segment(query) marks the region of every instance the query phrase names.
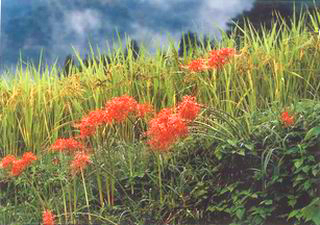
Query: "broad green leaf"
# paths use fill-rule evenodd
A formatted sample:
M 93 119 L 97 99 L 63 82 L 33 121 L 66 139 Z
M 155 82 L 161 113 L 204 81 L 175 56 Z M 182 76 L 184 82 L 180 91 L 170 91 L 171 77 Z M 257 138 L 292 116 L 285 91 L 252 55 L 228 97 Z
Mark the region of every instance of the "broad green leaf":
M 320 198 L 316 198 L 307 206 L 302 209 L 303 217 L 307 220 L 312 220 L 316 225 L 320 225 Z
M 290 212 L 288 216 L 288 219 L 295 217 L 299 212 L 299 210 L 294 210 Z
M 311 167 L 309 166 L 304 166 L 302 169 L 302 170 L 304 173 L 308 173 L 310 171 Z
M 320 135 L 320 127 L 315 127 L 311 129 L 307 132 L 307 133 L 304 138 L 304 141 L 307 142 L 311 140 L 319 137 Z
M 252 144 L 245 144 L 244 146 L 248 149 L 252 151 L 254 149 L 254 145 Z
M 238 154 L 242 156 L 245 156 L 245 150 L 243 149 L 239 149 L 241 150 L 237 151 Z
M 295 205 L 297 201 L 297 199 L 292 199 L 288 200 L 288 205 L 292 207 L 292 209 Z
M 242 208 L 238 208 L 236 211 L 236 215 L 239 220 L 241 220 L 242 219 L 245 212 L 245 208 L 241 207 Z
M 301 164 L 302 165 L 304 161 L 304 159 L 300 158 L 302 159 L 298 159 L 294 161 L 294 164 L 297 169 L 300 168 Z
M 304 190 L 307 190 L 305 191 L 309 190 L 310 186 L 311 188 L 311 183 L 308 179 L 305 183 L 304 181 Z
M 314 168 L 313 170 L 312 168 L 312 172 L 313 176 L 317 176 L 318 175 L 320 170 L 318 168 Z

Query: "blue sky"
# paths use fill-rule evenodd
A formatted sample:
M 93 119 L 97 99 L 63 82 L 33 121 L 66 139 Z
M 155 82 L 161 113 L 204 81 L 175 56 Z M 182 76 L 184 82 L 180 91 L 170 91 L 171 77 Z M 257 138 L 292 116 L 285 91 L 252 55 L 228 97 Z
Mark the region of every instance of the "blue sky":
M 121 34 L 125 33 L 152 50 L 160 45 L 165 47 L 168 42 L 168 34 L 177 44 L 182 33 L 189 30 L 213 36 L 217 34 L 216 26 L 226 30 L 226 23 L 244 10 L 251 10 L 254 0 L 67 0 L 2 0 L 2 59 L 6 63 L 13 63 L 14 59 L 19 57 L 19 49 L 26 58 L 33 58 L 44 48 L 50 62 L 58 56 L 61 60 L 68 54 L 72 52 L 72 46 L 84 55 L 88 50 L 88 40 L 92 42 L 94 47 L 106 49 L 107 44 L 112 44 L 112 38 L 116 38 L 115 33 L 116 28 Z

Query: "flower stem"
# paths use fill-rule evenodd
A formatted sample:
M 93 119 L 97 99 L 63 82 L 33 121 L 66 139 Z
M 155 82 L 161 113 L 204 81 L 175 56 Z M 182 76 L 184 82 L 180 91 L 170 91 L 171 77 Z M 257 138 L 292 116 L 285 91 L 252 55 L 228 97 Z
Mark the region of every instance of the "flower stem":
M 92 223 L 90 211 L 90 207 L 88 197 L 86 186 L 84 176 L 83 170 L 81 168 L 81 173 L 83 185 L 85 195 L 86 203 L 88 211 L 88 219 L 90 224 Z
M 164 203 L 163 202 L 163 198 L 162 187 L 162 183 L 161 168 L 161 163 L 162 159 L 161 158 L 161 154 L 158 154 L 158 158 L 157 162 L 158 166 L 158 174 L 159 188 L 160 200 L 160 204 Z

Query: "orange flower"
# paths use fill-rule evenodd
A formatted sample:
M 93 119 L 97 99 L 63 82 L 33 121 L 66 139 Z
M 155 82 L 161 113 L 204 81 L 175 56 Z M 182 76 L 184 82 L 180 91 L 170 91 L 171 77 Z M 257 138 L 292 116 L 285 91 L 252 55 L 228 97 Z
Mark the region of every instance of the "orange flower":
M 24 171 L 27 166 L 28 165 L 26 161 L 22 159 L 18 160 L 13 161 L 13 164 L 11 168 L 11 175 L 14 176 L 18 176 Z
M 190 121 L 194 120 L 197 116 L 200 110 L 200 105 L 195 101 L 195 97 L 188 96 L 184 96 L 183 99 L 183 101 L 179 104 L 178 105 L 178 113 L 180 117 L 186 120 Z
M 79 142 L 72 138 L 59 138 L 61 139 L 57 139 L 53 145 L 51 145 L 51 149 L 55 151 L 67 151 L 70 153 L 71 153 L 78 150 L 82 150 L 85 148 L 82 143 Z
M 12 176 L 17 176 L 21 174 L 32 162 L 32 161 L 37 160 L 37 157 L 31 152 L 25 152 L 22 158 L 18 160 L 15 156 L 11 155 L 7 155 L 7 156 L 3 158 L 1 162 L 2 168 L 10 169 L 12 171 L 10 172 Z
M 294 124 L 294 117 L 289 115 L 290 114 L 286 111 L 284 112 L 282 112 L 281 117 L 281 119 L 283 123 L 286 127 L 290 126 Z
M 43 219 L 43 224 L 46 225 L 54 225 L 54 214 L 49 210 L 45 210 L 43 213 L 42 217 Z
M 106 109 L 109 117 L 113 119 L 117 122 L 122 122 L 128 117 L 129 113 L 135 112 L 138 104 L 132 97 L 124 95 L 126 96 L 116 97 L 112 99 L 106 103 Z
M 156 117 L 150 120 L 149 124 L 149 128 L 146 134 L 150 139 L 148 143 L 153 150 L 165 151 L 169 150 L 170 146 L 179 138 L 188 134 L 188 128 L 186 124 L 180 116 L 176 114 L 173 114 L 171 109 L 165 108 L 160 111 Z
M 26 163 L 27 164 L 29 165 L 32 161 L 37 160 L 37 157 L 31 152 L 25 152 L 22 157 L 22 158 Z
M 223 48 L 219 50 L 213 50 L 209 52 L 210 56 L 208 60 L 208 66 L 212 68 L 213 69 L 218 69 L 228 62 L 231 57 L 234 56 L 235 52 L 235 49 L 231 48 Z
M 137 111 L 138 117 L 143 117 L 148 113 L 152 112 L 153 110 L 152 106 L 150 104 L 146 103 L 144 104 L 138 104 L 137 107 Z
M 202 59 L 195 59 L 197 60 L 193 60 L 187 65 L 189 66 L 187 66 L 190 71 L 195 72 L 200 72 L 206 69 L 205 61 Z
M 17 158 L 13 155 L 8 155 L 4 157 L 1 162 L 1 167 L 3 168 L 7 168 L 11 166 L 12 166 L 13 163 L 16 159 Z
M 76 124 L 75 126 L 80 128 L 80 137 L 85 138 L 83 137 L 87 137 L 93 135 L 96 131 L 97 126 L 104 124 L 111 123 L 112 121 L 112 119 L 106 110 L 96 109 L 98 110 L 91 111 L 88 116 L 82 118 L 80 124 Z
M 235 55 L 236 51 L 235 49 L 231 48 L 223 48 L 219 50 L 213 50 L 209 52 L 209 58 L 207 59 L 197 59 L 193 60 L 186 66 L 181 65 L 181 68 L 186 68 L 193 72 L 200 72 L 209 69 L 217 69 L 221 68 L 224 64 L 228 63 L 231 57 Z
M 82 118 L 81 123 L 79 125 L 75 125 L 80 128 L 80 138 L 83 138 L 88 137 L 95 134 L 96 130 L 96 126 L 95 126 L 91 124 L 90 125 L 89 118 L 87 117 L 83 117 L 85 118 Z
M 71 168 L 71 173 L 74 175 L 81 171 L 81 170 L 85 169 L 86 166 L 90 163 L 91 163 L 89 154 L 82 152 L 77 152 L 72 161 L 70 166 Z

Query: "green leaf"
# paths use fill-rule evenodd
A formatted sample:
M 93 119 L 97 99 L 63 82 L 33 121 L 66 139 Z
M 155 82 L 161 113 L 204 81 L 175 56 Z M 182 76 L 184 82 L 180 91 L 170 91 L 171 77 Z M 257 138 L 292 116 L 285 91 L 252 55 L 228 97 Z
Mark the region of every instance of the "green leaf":
M 272 205 L 273 201 L 274 200 L 265 200 L 261 202 L 260 203 L 259 205 L 263 205 L 261 204 L 267 205 Z
M 311 129 L 307 132 L 307 133 L 304 138 L 304 141 L 307 142 L 313 139 L 315 139 L 319 137 L 320 135 L 320 127 L 315 127 Z
M 302 209 L 302 213 L 304 218 L 307 220 L 312 220 L 316 225 L 320 225 L 320 199 L 319 197 L 315 199 L 314 199 L 311 203 Z
M 246 144 L 244 145 L 247 149 L 252 151 L 254 149 L 254 145 L 252 144 Z
M 223 206 L 218 207 L 220 206 L 210 206 L 206 209 L 210 212 L 214 212 L 218 211 L 219 212 L 223 212 L 226 208 L 228 206 L 224 205 L 221 205 Z
M 311 188 L 311 183 L 308 179 L 304 184 L 304 190 L 307 190 L 305 191 L 309 190 L 310 186 Z
M 302 169 L 302 170 L 304 173 L 308 173 L 308 171 L 312 168 L 309 166 L 304 166 Z
M 258 198 L 258 195 L 256 194 L 251 194 L 251 198 Z
M 244 149 L 240 149 L 240 151 L 237 151 L 238 154 L 242 156 L 245 156 L 245 150 Z
M 312 168 L 312 172 L 313 176 L 317 176 L 319 172 L 319 169 L 318 168 L 314 168 L 313 170 Z
M 214 155 L 216 156 L 218 160 L 221 160 L 222 158 L 221 146 L 218 146 L 214 151 Z
M 295 217 L 299 212 L 299 210 L 294 210 L 290 212 L 288 216 L 288 219 Z
M 235 140 L 227 139 L 227 143 L 231 145 L 233 147 L 237 147 L 237 141 Z
M 297 199 L 291 199 L 289 200 L 288 201 L 288 205 L 293 208 L 295 205 L 297 201 Z
M 302 165 L 304 161 L 305 160 L 301 158 L 301 159 L 294 160 L 294 165 L 297 169 L 300 168 L 301 164 Z
M 239 208 L 236 210 L 236 215 L 239 220 L 242 220 L 243 216 L 245 212 L 245 208 L 243 207 Z

